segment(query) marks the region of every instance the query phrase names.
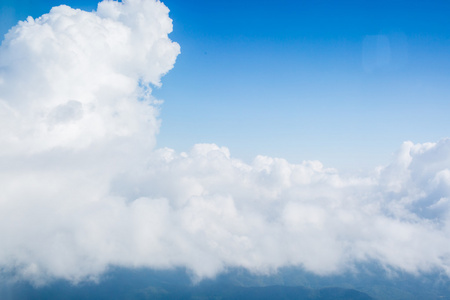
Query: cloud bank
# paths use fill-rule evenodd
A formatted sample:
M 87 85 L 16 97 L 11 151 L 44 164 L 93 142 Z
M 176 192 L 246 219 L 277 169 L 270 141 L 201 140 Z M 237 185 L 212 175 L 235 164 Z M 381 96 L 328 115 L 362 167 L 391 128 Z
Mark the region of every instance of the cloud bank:
M 152 0 L 125 0 L 121 2 L 103 1 L 93 13 L 60 6 L 37 19 L 28 18 L 10 30 L 0 48 L 0 241 L 0 271 L 40 284 L 60 278 L 76 282 L 97 278 L 111 266 L 164 268 L 187 267 L 197 278 L 212 277 L 230 267 L 244 267 L 254 272 L 269 273 L 285 266 L 298 266 L 318 274 L 332 274 L 349 270 L 363 263 L 375 261 L 385 267 L 414 273 L 440 271 L 450 275 L 450 140 L 422 144 L 404 143 L 391 163 L 363 176 L 343 176 L 335 169 L 325 168 L 318 160 L 292 164 L 283 159 L 257 156 L 250 165 L 232 157 L 228 149 L 212 144 L 197 144 L 187 153 L 178 153 L 170 149 L 153 149 L 159 126 L 158 103 L 151 95 L 151 85 L 159 87 L 161 77 L 173 67 L 181 48 L 167 37 L 173 26 L 163 3 Z

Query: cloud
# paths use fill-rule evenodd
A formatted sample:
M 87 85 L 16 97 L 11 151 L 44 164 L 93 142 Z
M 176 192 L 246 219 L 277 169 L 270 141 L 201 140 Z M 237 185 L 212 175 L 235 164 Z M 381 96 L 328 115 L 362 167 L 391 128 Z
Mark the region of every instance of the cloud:
M 36 19 L 30 17 L 10 30 L 2 44 L 0 52 L 0 102 L 2 153 L 38 152 L 60 147 L 81 149 L 119 137 L 134 138 L 138 136 L 152 143 L 158 129 L 157 110 L 152 104 L 148 84 L 160 85 L 160 77 L 171 69 L 179 52 L 179 46 L 168 38 L 172 25 L 167 8 L 161 3 L 153 1 L 130 1 L 122 3 L 111 1 L 100 2 L 97 12 L 90 13 L 64 6 L 54 7 L 51 12 Z
M 167 8 L 158 1 L 130 0 L 121 2 L 102 1 L 95 12 L 85 12 L 64 6 L 54 7 L 49 14 L 22 22 L 10 30 L 0 49 L 0 241 L 0 269 L 40 285 L 57 278 L 78 282 L 97 278 L 112 266 L 165 269 L 180 266 L 189 268 L 197 278 L 211 277 L 230 267 L 244 267 L 254 272 L 269 273 L 283 266 L 299 266 L 318 274 L 339 273 L 356 267 L 361 263 L 375 261 L 388 268 L 416 273 L 437 270 L 450 274 L 450 140 L 422 144 L 404 143 L 392 163 L 364 176 L 344 176 L 314 160 L 294 165 L 283 159 L 258 155 L 250 165 L 232 157 L 227 148 L 211 144 L 197 144 L 187 153 L 178 153 L 171 149 L 153 149 L 155 136 L 158 131 L 158 101 L 152 98 L 150 85 L 160 85 L 160 78 L 172 68 L 181 48 L 167 37 L 172 27 Z

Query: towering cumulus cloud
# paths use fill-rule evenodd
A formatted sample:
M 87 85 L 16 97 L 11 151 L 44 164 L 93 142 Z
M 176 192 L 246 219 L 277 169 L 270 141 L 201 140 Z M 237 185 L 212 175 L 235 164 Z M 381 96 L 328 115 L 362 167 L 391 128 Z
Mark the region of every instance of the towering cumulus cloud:
M 318 274 L 338 273 L 353 268 L 359 264 L 374 261 L 385 267 L 414 273 L 438 270 L 450 274 L 450 139 L 428 144 L 404 143 L 392 163 L 364 176 L 355 177 L 341 176 L 336 170 L 325 168 L 320 162 L 310 161 L 294 165 L 283 159 L 257 156 L 251 164 L 232 158 L 227 148 L 206 144 L 195 145 L 189 153 L 176 153 L 170 149 L 153 149 L 158 126 L 158 102 L 152 98 L 150 85 L 159 86 L 161 77 L 172 68 L 180 48 L 167 37 L 172 28 L 167 9 L 162 3 L 152 0 L 125 0 L 121 2 L 104 1 L 91 13 L 60 6 L 39 18 L 21 22 L 9 31 L 0 49 L 0 271 L 41 284 L 60 277 L 75 282 L 96 278 L 111 266 L 156 268 L 187 267 L 199 278 L 213 276 L 229 267 L 243 267 L 255 272 L 268 273 L 284 266 L 298 266 Z

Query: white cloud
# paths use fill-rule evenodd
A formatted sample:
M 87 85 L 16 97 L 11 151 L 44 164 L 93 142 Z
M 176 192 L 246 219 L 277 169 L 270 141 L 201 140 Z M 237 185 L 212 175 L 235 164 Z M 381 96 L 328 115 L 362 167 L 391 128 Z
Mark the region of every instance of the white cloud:
M 232 157 L 228 149 L 211 144 L 198 144 L 188 153 L 177 153 L 170 149 L 153 149 L 155 135 L 158 130 L 157 108 L 149 93 L 148 84 L 159 85 L 161 76 L 171 69 L 180 48 L 166 37 L 172 29 L 167 7 L 157 1 L 129 0 L 122 3 L 108 1 L 100 3 L 97 12 L 90 13 L 61 6 L 40 18 L 20 23 L 10 31 L 0 49 L 0 241 L 0 268 L 37 283 L 57 278 L 79 281 L 94 278 L 112 266 L 163 268 L 182 266 L 190 268 L 198 277 L 213 276 L 228 267 L 243 267 L 256 272 L 271 272 L 280 267 L 296 265 L 318 274 L 328 274 L 349 269 L 358 264 L 375 260 L 388 268 L 401 269 L 412 273 L 434 270 L 450 271 L 450 205 L 450 140 L 424 144 L 404 143 L 393 162 L 364 177 L 346 177 L 314 160 L 292 165 L 284 159 L 258 156 L 250 165 Z
M 171 69 L 179 52 L 178 44 L 171 42 L 167 35 L 173 30 L 167 7 L 155 1 L 126 1 L 122 3 L 107 1 L 99 4 L 98 11 L 91 13 L 62 6 L 53 8 L 50 13 L 34 20 L 30 17 L 16 26 L 7 34 L 0 50 L 1 84 L 0 102 L 2 152 L 16 153 L 20 151 L 37 152 L 59 147 L 83 149 L 94 143 L 103 143 L 116 137 L 135 138 L 139 135 L 150 143 L 158 129 L 157 109 L 150 105 L 152 100 L 141 86 L 150 84 L 159 85 L 161 76 Z

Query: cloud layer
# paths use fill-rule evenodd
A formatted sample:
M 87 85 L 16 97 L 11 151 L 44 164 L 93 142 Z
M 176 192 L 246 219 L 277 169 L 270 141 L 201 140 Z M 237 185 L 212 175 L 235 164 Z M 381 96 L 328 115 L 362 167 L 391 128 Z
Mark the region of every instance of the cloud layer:
M 159 126 L 157 101 L 151 97 L 151 85 L 159 86 L 161 77 L 173 67 L 180 48 L 167 37 L 173 28 L 167 9 L 162 3 L 151 0 L 126 0 L 122 2 L 102 1 L 95 12 L 86 12 L 63 6 L 53 8 L 49 14 L 22 22 L 10 30 L 0 48 L 0 215 L 0 269 L 39 284 L 57 278 L 78 281 L 96 278 L 111 266 L 165 268 L 185 266 L 200 278 L 213 276 L 229 267 L 243 267 L 255 272 L 268 273 L 284 266 L 299 266 L 318 274 L 330 274 L 349 270 L 362 263 L 375 261 L 386 267 L 415 273 L 439 270 L 450 275 L 450 140 L 424 144 L 404 143 L 392 163 L 364 176 L 341 176 L 337 170 L 326 168 L 318 161 L 306 161 L 301 164 L 291 164 L 284 159 L 258 156 L 250 165 L 232 157 L 227 148 L 211 144 L 197 144 L 187 153 L 177 153 L 170 149 L 153 149 Z

